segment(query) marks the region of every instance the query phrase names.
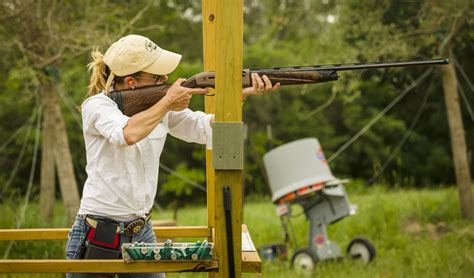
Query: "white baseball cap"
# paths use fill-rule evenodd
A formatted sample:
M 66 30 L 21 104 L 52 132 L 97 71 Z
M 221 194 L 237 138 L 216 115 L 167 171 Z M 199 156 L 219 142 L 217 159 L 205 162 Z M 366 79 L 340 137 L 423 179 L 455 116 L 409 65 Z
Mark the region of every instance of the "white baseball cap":
M 106 89 L 110 86 L 113 80 L 114 76 L 125 76 L 142 71 L 145 72 L 158 75 L 165 75 L 174 71 L 180 62 L 182 55 L 178 54 L 162 49 L 149 39 L 146 37 L 132 34 L 121 38 L 112 44 L 106 52 L 104 56 L 104 63 L 110 68 L 111 72 L 107 81 Z

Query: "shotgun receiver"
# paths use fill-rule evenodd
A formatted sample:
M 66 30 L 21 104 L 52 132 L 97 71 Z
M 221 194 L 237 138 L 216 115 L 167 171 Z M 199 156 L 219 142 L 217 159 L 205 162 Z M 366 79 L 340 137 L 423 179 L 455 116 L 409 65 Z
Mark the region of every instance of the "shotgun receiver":
M 282 85 L 293 85 L 319 83 L 338 80 L 338 71 L 358 70 L 380 68 L 417 66 L 440 65 L 449 63 L 449 59 L 439 58 L 440 59 L 426 60 L 396 61 L 390 62 L 359 63 L 347 64 L 323 65 L 284 67 L 268 68 L 246 69 L 242 71 L 242 86 L 243 88 L 252 86 L 251 74 L 256 73 L 260 75 L 266 75 L 273 84 L 279 83 Z M 109 97 L 116 103 L 121 111 L 127 116 L 131 116 L 149 108 L 164 97 L 172 84 L 160 84 L 133 89 L 129 89 L 118 91 L 113 91 L 109 93 Z M 202 72 L 191 77 L 182 84 L 183 87 L 194 88 L 214 88 L 215 84 L 215 72 Z

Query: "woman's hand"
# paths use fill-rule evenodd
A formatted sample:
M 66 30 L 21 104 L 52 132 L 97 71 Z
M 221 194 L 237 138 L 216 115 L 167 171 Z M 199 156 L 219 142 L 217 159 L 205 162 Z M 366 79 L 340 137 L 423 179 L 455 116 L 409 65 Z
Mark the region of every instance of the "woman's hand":
M 169 110 L 176 111 L 180 111 L 188 107 L 189 103 L 191 99 L 193 94 L 207 94 L 209 91 L 209 89 L 195 88 L 193 89 L 189 88 L 180 86 L 186 79 L 182 78 L 178 78 L 174 83 L 168 90 L 163 100 L 164 100 Z
M 248 96 L 252 95 L 256 95 L 260 96 L 272 91 L 275 91 L 280 88 L 280 83 L 278 83 L 273 86 L 271 82 L 268 77 L 264 74 L 261 78 L 257 73 L 253 73 L 251 74 L 252 82 L 252 87 L 248 87 L 243 89 L 242 94 L 243 102 Z

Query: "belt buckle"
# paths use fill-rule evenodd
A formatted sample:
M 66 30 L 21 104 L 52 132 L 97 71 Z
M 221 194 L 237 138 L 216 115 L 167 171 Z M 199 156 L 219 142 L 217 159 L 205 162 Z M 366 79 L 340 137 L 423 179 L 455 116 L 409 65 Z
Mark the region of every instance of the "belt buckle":
M 134 234 L 135 234 L 139 233 L 144 226 L 145 224 L 145 222 L 142 218 L 138 219 L 129 223 L 125 229 L 125 233 L 127 236 L 131 236 Z

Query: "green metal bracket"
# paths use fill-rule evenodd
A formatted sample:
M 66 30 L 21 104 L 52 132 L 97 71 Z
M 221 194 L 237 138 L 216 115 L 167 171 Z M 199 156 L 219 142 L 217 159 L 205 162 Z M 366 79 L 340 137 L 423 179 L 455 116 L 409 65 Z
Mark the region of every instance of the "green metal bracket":
M 243 170 L 243 122 L 217 122 L 213 124 L 213 166 L 215 170 Z

